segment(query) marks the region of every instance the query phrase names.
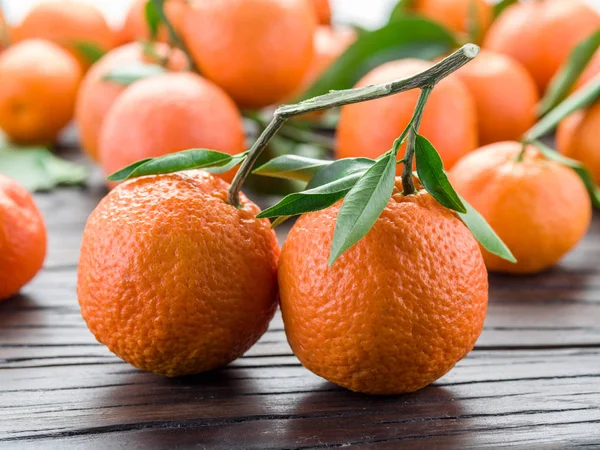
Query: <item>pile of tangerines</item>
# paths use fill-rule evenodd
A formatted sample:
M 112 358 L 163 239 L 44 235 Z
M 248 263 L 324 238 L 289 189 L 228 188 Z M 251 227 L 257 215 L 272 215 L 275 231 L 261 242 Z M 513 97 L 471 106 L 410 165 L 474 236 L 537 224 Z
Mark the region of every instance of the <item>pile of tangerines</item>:
M 114 31 L 92 5 L 66 0 L 49 0 L 34 8 L 17 27 L 0 21 L 0 32 L 7 47 L 0 54 L 0 127 L 15 144 L 52 143 L 74 117 L 85 152 L 111 177 L 111 190 L 90 216 L 84 234 L 78 273 L 78 295 L 83 317 L 95 337 L 119 357 L 141 369 L 172 377 L 216 369 L 240 357 L 261 337 L 280 304 L 289 343 L 300 361 L 313 372 L 348 389 L 366 393 L 389 394 L 416 391 L 441 377 L 472 349 L 482 330 L 488 302 L 488 270 L 531 275 L 552 267 L 581 240 L 590 225 L 592 202 L 599 203 L 600 157 L 599 125 L 600 16 L 581 0 L 515 1 L 495 17 L 493 7 L 483 0 L 401 0 L 394 14 L 422 17 L 449 30 L 458 41 L 477 40 L 483 50 L 462 47 L 468 58 L 449 71 L 443 62 L 408 59 L 389 61 L 372 69 L 349 90 L 300 103 L 300 115 L 276 106 L 295 101 L 362 39 L 360 30 L 332 27 L 328 0 L 135 0 L 122 29 Z M 291 156 L 258 169 L 258 173 L 308 182 L 307 189 L 262 212 L 238 190 L 259 151 L 291 114 L 299 121 L 318 122 L 323 104 L 341 106 L 336 134 L 335 163 Z M 0 299 L 16 294 L 41 269 L 45 254 L 47 232 L 31 195 L 9 178 L 0 176 Z M 243 111 L 276 111 L 255 145 L 247 153 Z M 299 216 L 281 250 L 268 217 Z M 562 156 L 538 141 L 538 130 L 550 131 L 558 122 L 557 143 Z M 416 80 L 415 89 L 389 96 L 390 82 L 402 87 L 403 80 Z M 437 78 L 426 78 L 440 68 L 447 71 Z M 555 100 L 546 111 L 541 105 L 552 96 Z

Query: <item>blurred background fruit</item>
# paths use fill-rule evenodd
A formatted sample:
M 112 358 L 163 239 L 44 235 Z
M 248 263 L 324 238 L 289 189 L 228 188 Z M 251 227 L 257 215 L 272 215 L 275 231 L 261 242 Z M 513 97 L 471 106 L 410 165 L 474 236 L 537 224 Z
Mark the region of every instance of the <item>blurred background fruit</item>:
M 470 63 L 455 73 L 462 81 L 473 97 L 477 110 L 477 116 L 479 135 L 479 141 L 482 145 L 505 140 L 519 140 L 522 136 L 536 121 L 536 107 L 540 99 L 535 82 L 524 66 L 511 58 L 501 54 L 484 50 Z
M 461 159 L 450 172 L 449 177 L 453 186 L 488 222 L 517 258 L 517 264 L 510 263 L 482 249 L 486 265 L 490 271 L 523 274 L 537 273 L 553 266 L 578 243 L 588 230 L 591 219 L 591 205 L 589 196 L 583 183 L 573 170 L 543 157 L 535 147 L 529 146 L 521 161 L 516 161 L 524 145 L 514 141 L 504 141 L 484 146 Z
M 256 108 L 270 105 L 292 94 L 300 85 L 313 57 L 313 37 L 316 25 L 315 16 L 307 0 L 250 0 L 242 2 L 235 0 L 224 0 L 217 2 L 209 0 L 200 0 L 193 3 L 185 15 L 183 35 L 201 73 L 227 91 L 242 108 Z
M 235 104 L 223 90 L 208 80 L 192 73 L 172 73 L 138 81 L 120 95 L 108 113 L 101 133 L 99 151 L 101 165 L 107 175 L 119 170 L 139 160 L 193 148 L 205 148 L 233 154 L 240 153 L 245 150 L 245 139 L 242 118 Z M 222 175 L 223 179 L 232 180 L 233 172 Z
M 332 16 L 330 1 L 328 0 L 309 0 L 312 4 L 317 16 L 318 23 L 322 25 L 327 25 L 331 24 Z
M 98 141 L 105 117 L 116 99 L 128 86 L 103 78 L 114 69 L 145 63 L 157 63 L 145 51 L 142 44 L 136 42 L 121 46 L 109 52 L 86 73 L 78 93 L 75 114 L 75 119 L 78 126 L 83 149 L 93 160 L 98 161 Z M 162 58 L 169 58 L 168 64 L 170 69 L 176 71 L 184 69 L 187 65 L 186 57 L 178 50 L 171 52 L 168 46 L 158 42 L 152 49 L 153 53 Z
M 411 119 L 419 93 L 415 89 L 390 97 L 342 107 L 337 132 L 336 158 L 341 158 L 365 156 L 371 158 L 376 158 L 391 148 L 394 141 L 402 132 Z M 476 148 L 478 144 L 476 105 L 467 89 L 456 75 L 452 75 L 440 82 L 432 92 L 426 107 L 421 124 L 420 133 L 431 141 L 441 155 L 446 168 L 451 168 L 458 159 Z M 408 77 L 426 69 L 432 65 L 428 62 L 411 59 L 406 59 L 386 63 L 376 68 L 359 81 L 357 87 L 366 86 Z
M 81 80 L 81 69 L 76 59 L 64 49 L 49 41 L 38 39 L 33 39 L 18 43 L 3 52 L 0 56 L 0 128 L 16 143 L 54 143 L 59 133 L 72 118 L 74 110 L 78 86 Z
M 30 193 L 15 181 L 5 176 L 0 174 L 0 300 L 3 300 L 15 294 L 41 270 L 46 254 L 46 228 L 42 217 Z
M 151 34 L 146 18 L 146 9 L 147 0 L 134 0 L 127 14 L 124 22 L 118 33 L 118 40 L 120 44 L 131 42 L 138 40 L 150 40 Z M 184 18 L 186 11 L 188 0 L 167 0 L 164 5 L 165 12 L 175 29 L 181 33 Z M 166 42 L 170 40 L 170 36 L 168 31 L 162 23 L 159 27 L 157 39 L 162 42 Z
M 303 215 L 292 228 L 283 246 L 279 266 L 280 301 L 287 338 L 296 355 L 305 367 L 327 380 L 354 391 L 373 394 L 397 394 L 415 391 L 431 383 L 446 373 L 472 349 L 482 330 L 488 302 L 488 279 L 483 259 L 476 240 L 456 215 L 441 206 L 424 189 L 412 196 L 403 196 L 401 181 L 396 179 L 396 192 L 369 233 L 329 267 L 328 259 L 340 203 L 325 210 Z
M 40 3 L 29 12 L 18 26 L 14 28 L 12 35 L 15 42 L 33 38 L 45 39 L 53 42 L 72 52 L 80 62 L 83 68 L 89 67 L 92 63 L 80 46 L 93 46 L 103 52 L 110 50 L 116 43 L 114 31 L 108 25 L 102 13 L 96 8 L 90 4 L 68 0 L 53 0 Z
M 517 3 L 506 8 L 500 16 L 490 28 L 483 43 L 484 48 L 511 56 L 525 66 L 533 76 L 542 92 L 554 74 L 566 60 L 576 45 L 600 27 L 600 15 L 582 0 L 543 0 Z
M 140 178 L 123 183 L 106 196 L 91 215 L 85 227 L 78 271 L 77 291 L 83 317 L 96 338 L 121 358 L 140 369 L 171 377 L 204 372 L 226 365 L 246 352 L 264 334 L 277 307 L 277 263 L 280 247 L 268 220 L 254 218 L 260 209 L 244 196 L 238 209 L 226 203 L 228 184 L 204 171 L 192 171 Z M 185 75 L 168 75 L 181 78 Z
M 411 7 L 417 13 L 442 24 L 453 31 L 468 35 L 472 33 L 472 28 L 477 30 L 476 34 L 482 36 L 490 26 L 493 16 L 493 9 L 491 4 L 485 0 L 415 0 Z M 475 23 L 470 23 L 472 19 L 472 4 L 476 8 Z M 471 39 L 479 37 L 477 36 L 470 36 Z

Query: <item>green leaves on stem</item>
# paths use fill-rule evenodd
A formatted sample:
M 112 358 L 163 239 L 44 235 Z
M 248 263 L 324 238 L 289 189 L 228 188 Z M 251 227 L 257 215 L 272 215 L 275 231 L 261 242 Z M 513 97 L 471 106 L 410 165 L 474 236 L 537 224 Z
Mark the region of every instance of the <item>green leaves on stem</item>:
M 93 42 L 85 41 L 76 41 L 71 44 L 74 48 L 76 53 L 82 57 L 89 65 L 92 65 L 104 56 L 106 51 Z
M 157 64 L 149 64 L 140 62 L 116 67 L 109 71 L 103 76 L 103 80 L 116 83 L 124 86 L 128 86 L 141 79 L 163 74 L 167 72 L 165 68 Z
M 203 168 L 208 169 L 214 173 L 225 173 L 241 163 L 247 157 L 247 152 L 236 155 L 231 155 L 213 150 L 201 149 L 192 149 L 155 158 L 151 158 L 139 161 L 109 176 L 108 180 L 114 182 L 121 182 L 133 178 L 150 175 L 174 173 L 180 171 Z
M 540 116 L 546 114 L 566 97 L 592 58 L 596 51 L 600 46 L 600 29 L 599 29 L 578 45 L 572 52 L 567 61 L 554 77 L 549 86 L 544 97 L 538 107 Z

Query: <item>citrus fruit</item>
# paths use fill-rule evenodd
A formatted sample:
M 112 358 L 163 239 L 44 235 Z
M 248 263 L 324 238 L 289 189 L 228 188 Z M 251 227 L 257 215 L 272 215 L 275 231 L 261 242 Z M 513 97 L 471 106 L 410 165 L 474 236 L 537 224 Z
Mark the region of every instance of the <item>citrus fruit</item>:
M 183 35 L 190 51 L 202 74 L 226 90 L 242 108 L 256 108 L 271 105 L 293 94 L 299 87 L 305 73 L 311 63 L 313 54 L 313 38 L 316 22 L 314 14 L 307 0 L 222 0 L 218 2 L 210 0 L 198 0 L 190 5 L 184 20 Z
M 91 4 L 69 0 L 52 0 L 39 3 L 30 11 L 19 26 L 15 28 L 13 33 L 15 42 L 33 38 L 38 38 L 52 41 L 70 51 L 75 55 L 84 69 L 92 64 L 81 52 L 78 48 L 78 44 L 90 44 L 103 51 L 107 51 L 112 48 L 115 43 L 114 33 L 99 10 Z
M 600 128 L 600 103 L 596 102 L 588 110 L 580 110 L 566 117 L 559 125 L 556 136 L 558 149 L 566 156 L 581 161 L 590 171 L 596 183 L 600 185 L 600 142 L 598 139 L 598 131 Z
M 37 274 L 42 267 L 46 253 L 46 229 L 42 216 L 29 192 L 14 180 L 0 174 L 0 301 L 15 294 Z
M 368 234 L 329 267 L 327 263 L 337 216 L 340 208 L 339 203 L 325 210 L 304 215 L 296 222 L 283 245 L 278 272 L 281 308 L 287 337 L 294 352 L 304 366 L 321 377 L 351 390 L 371 394 L 397 394 L 415 391 L 428 385 L 445 374 L 472 349 L 482 330 L 488 301 L 488 277 L 478 243 L 456 214 L 439 205 L 428 193 L 420 188 L 415 195 L 394 194 L 382 214 Z M 399 177 L 396 181 L 396 190 L 403 191 Z
M 477 25 L 479 33 L 484 33 L 488 28 L 492 22 L 493 12 L 492 6 L 484 0 L 416 0 L 411 7 L 413 10 L 426 17 L 443 25 L 454 32 L 469 33 L 471 26 L 469 22 L 471 15 L 471 3 L 475 1 Z
M 516 161 L 523 145 L 514 141 L 505 141 L 485 146 L 466 156 L 450 171 L 450 181 L 455 188 L 488 222 L 513 253 L 518 262 L 513 264 L 483 250 L 484 259 L 489 270 L 519 274 L 537 273 L 553 266 L 580 241 L 590 225 L 591 215 L 591 203 L 585 187 L 573 170 L 544 158 L 535 147 L 529 145 L 522 161 Z
M 146 17 L 145 9 L 148 0 L 135 0 L 131 6 L 127 14 L 122 28 L 119 33 L 119 42 L 124 43 L 140 40 L 150 40 L 151 34 Z M 164 5 L 165 14 L 176 31 L 180 32 L 187 5 L 185 0 L 167 0 Z M 170 38 L 169 32 L 163 24 L 159 26 L 157 39 L 162 42 L 168 42 Z
M 162 156 L 166 154 L 193 148 L 205 148 L 235 154 L 244 151 L 245 139 L 242 118 L 233 101 L 215 84 L 197 75 L 190 73 L 170 73 L 138 81 L 131 86 L 117 99 L 107 115 L 100 136 L 100 163 L 106 174 L 110 174 L 142 159 Z M 231 171 L 222 176 L 229 181 L 234 177 Z
M 522 65 L 508 56 L 484 50 L 472 61 L 456 72 L 473 97 L 477 109 L 479 138 L 480 144 L 485 144 L 507 140 L 517 140 L 536 123 L 536 108 L 539 98 L 537 87 L 532 77 Z
M 361 157 L 376 158 L 391 148 L 394 142 L 411 120 L 420 93 L 416 90 L 412 90 L 389 97 L 342 107 L 337 133 L 336 158 Z M 420 133 L 430 140 L 442 157 L 446 168 L 450 168 L 461 157 L 477 147 L 477 120 L 475 104 L 467 89 L 456 76 L 451 75 L 440 82 L 431 93 L 422 118 Z M 389 62 L 376 68 L 359 81 L 356 87 L 360 87 L 387 82 L 412 76 L 432 66 L 430 62 L 410 59 Z
M 224 365 L 239 357 L 253 345 L 265 331 L 277 307 L 277 262 L 279 251 L 277 240 L 268 220 L 255 219 L 258 207 L 242 196 L 240 209 L 226 203 L 228 184 L 206 172 L 191 171 L 136 179 L 121 184 L 106 196 L 91 215 L 85 227 L 79 264 L 77 289 L 82 316 L 95 337 L 121 358 L 140 369 L 171 377 L 204 372 Z
M 16 143 L 51 143 L 55 141 L 59 132 L 72 119 L 77 91 L 81 76 L 81 70 L 75 58 L 65 50 L 49 41 L 34 39 L 13 45 L 0 55 L 0 128 Z
M 331 24 L 331 9 L 330 0 L 308 0 L 311 2 L 315 12 L 317 16 L 318 22 L 322 25 L 327 25 Z
M 112 50 L 90 68 L 83 80 L 78 93 L 75 112 L 75 119 L 78 124 L 83 148 L 93 160 L 98 160 L 98 141 L 105 117 L 117 98 L 128 87 L 113 81 L 105 80 L 104 76 L 116 68 L 145 63 L 156 63 L 145 54 L 143 45 L 136 43 L 130 43 Z M 187 62 L 184 55 L 178 50 L 170 51 L 166 44 L 157 43 L 154 47 L 153 52 L 158 55 L 166 55 L 170 53 L 170 68 L 174 70 L 180 70 L 186 67 Z
M 540 90 L 544 90 L 552 77 L 564 63 L 576 45 L 600 27 L 600 16 L 582 0 L 547 0 L 516 3 L 508 7 L 504 11 L 489 29 L 483 44 L 484 48 L 511 56 L 523 64 L 533 76 Z

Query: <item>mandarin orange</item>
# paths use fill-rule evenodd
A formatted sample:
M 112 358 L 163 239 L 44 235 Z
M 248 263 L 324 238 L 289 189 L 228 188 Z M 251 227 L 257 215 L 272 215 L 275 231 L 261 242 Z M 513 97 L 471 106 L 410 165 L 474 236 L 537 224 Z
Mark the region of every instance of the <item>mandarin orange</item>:
M 15 294 L 37 274 L 42 267 L 46 253 L 47 239 L 44 221 L 30 193 L 14 180 L 0 174 L 0 301 Z
M 412 6 L 415 11 L 424 16 L 443 25 L 454 32 L 465 33 L 469 33 L 471 25 L 469 23 L 471 13 L 470 8 L 473 0 L 416 0 Z M 492 23 L 493 15 L 493 10 L 492 5 L 485 0 L 475 0 L 477 27 L 482 36 Z
M 416 89 L 389 97 L 367 102 L 342 107 L 337 133 L 336 158 L 358 157 L 362 156 L 376 158 L 391 148 L 394 142 L 411 120 L 419 94 Z M 440 82 L 432 92 L 424 111 L 420 133 L 429 139 L 441 155 L 446 168 L 451 168 L 458 159 L 476 148 L 478 143 L 476 105 L 467 89 L 455 75 L 451 75 Z M 359 81 L 356 87 L 360 87 L 392 81 L 414 75 L 430 67 L 431 63 L 419 60 L 407 59 L 390 62 L 376 68 Z
M 488 301 L 488 277 L 478 243 L 456 214 L 444 208 L 421 188 L 415 195 L 394 194 L 382 214 L 368 234 L 329 267 L 327 262 L 340 205 L 300 217 L 290 232 L 283 246 L 278 271 L 282 312 L 287 338 L 294 352 L 304 366 L 321 377 L 351 390 L 371 394 L 397 394 L 415 391 L 428 385 L 445 374 L 472 349 L 482 330 Z M 403 191 L 399 177 L 396 182 L 397 191 Z
M 580 241 L 589 227 L 591 218 L 591 203 L 585 186 L 573 170 L 543 157 L 533 145 L 528 147 L 522 161 L 516 161 L 523 145 L 514 141 L 504 141 L 484 146 L 460 160 L 450 172 L 450 181 L 455 188 L 488 222 L 513 253 L 518 262 L 514 265 L 484 250 L 483 254 L 488 269 L 494 271 L 521 274 L 537 273 L 553 266 Z
M 131 6 L 127 14 L 123 25 L 119 33 L 119 39 L 120 43 L 126 43 L 138 40 L 147 41 L 151 39 L 151 33 L 147 22 L 145 9 L 148 0 L 135 0 Z M 183 21 L 187 6 L 187 0 L 167 0 L 164 5 L 164 10 L 167 17 L 177 32 L 181 32 Z M 167 42 L 171 39 L 169 33 L 164 25 L 160 25 L 157 38 L 160 42 Z
M 279 252 L 277 240 L 268 220 L 255 219 L 260 209 L 242 195 L 239 209 L 226 203 L 228 184 L 202 170 L 133 179 L 121 184 L 104 198 L 89 218 L 84 233 L 78 272 L 77 289 L 82 316 L 95 337 L 121 358 L 140 369 L 171 377 L 204 372 L 226 365 L 246 352 L 266 330 L 277 307 L 277 263 Z

